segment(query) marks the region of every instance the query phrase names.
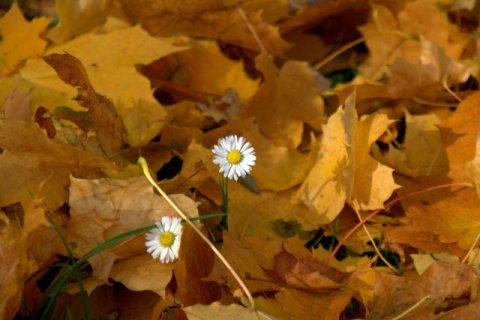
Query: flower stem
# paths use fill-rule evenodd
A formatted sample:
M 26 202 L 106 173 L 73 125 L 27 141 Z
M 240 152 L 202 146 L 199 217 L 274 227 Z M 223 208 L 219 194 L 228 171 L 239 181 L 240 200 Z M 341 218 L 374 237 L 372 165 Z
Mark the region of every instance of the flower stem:
M 225 214 L 222 219 L 220 223 L 221 227 L 222 227 L 226 230 L 228 230 L 228 220 L 229 208 L 228 199 L 229 201 L 228 192 L 228 178 L 222 176 L 221 184 L 222 200 L 222 210 Z
M 183 218 L 212 250 L 230 272 L 235 279 L 238 283 L 248 299 L 250 304 L 249 309 L 252 311 L 254 311 L 258 318 L 257 312 L 253 298 L 250 292 L 240 277 L 230 264 L 220 252 L 209 240 L 181 210 L 169 197 L 155 182 L 151 176 L 148 167 L 146 160 L 142 157 L 140 157 L 137 163 L 140 165 L 145 176 L 150 183 L 164 198 L 173 209 Z

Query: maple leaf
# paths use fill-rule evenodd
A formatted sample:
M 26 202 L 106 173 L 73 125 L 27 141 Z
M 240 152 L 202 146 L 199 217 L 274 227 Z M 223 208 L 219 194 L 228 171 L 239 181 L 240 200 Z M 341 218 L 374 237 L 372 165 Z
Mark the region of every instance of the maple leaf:
M 133 229 L 152 224 L 156 221 L 160 221 L 162 216 L 177 216 L 174 211 L 163 198 L 153 194 L 151 186 L 144 177 L 121 180 L 102 179 L 94 180 L 84 180 L 71 177 L 70 196 L 69 200 L 71 220 L 63 226 L 65 239 L 72 245 L 72 253 L 78 258 L 105 241 L 115 236 Z M 120 257 L 127 258 L 145 252 L 144 240 L 132 242 L 128 245 L 124 245 L 120 250 L 106 250 L 92 257 L 89 261 L 93 269 L 93 275 L 100 280 L 106 280 L 116 258 Z M 196 205 L 183 195 L 172 195 L 172 199 L 192 217 L 197 215 Z M 128 278 L 124 273 L 125 267 L 119 266 L 114 273 L 118 278 L 136 282 L 135 286 L 148 285 L 148 272 L 137 278 Z M 149 288 L 159 293 L 159 287 L 151 283 Z M 170 264 L 167 271 L 163 269 L 163 273 L 170 274 L 174 266 Z M 131 262 L 125 262 L 126 265 L 135 264 L 133 259 Z
M 167 113 L 159 103 L 153 97 L 148 79 L 138 73 L 135 68 L 135 64 L 146 64 L 165 55 L 186 49 L 182 47 L 176 47 L 156 38 L 150 36 L 138 26 L 129 28 L 116 29 L 104 34 L 100 33 L 91 33 L 83 35 L 68 42 L 63 45 L 50 48 L 44 53 L 48 54 L 67 52 L 82 61 L 93 87 L 99 92 L 107 93 L 123 121 L 127 131 L 127 143 L 132 146 L 138 146 L 147 143 L 158 133 L 165 123 Z M 11 88 L 31 89 L 31 106 L 35 108 L 39 105 L 52 107 L 61 106 L 66 106 L 74 110 L 81 110 L 78 104 L 71 99 L 76 95 L 75 89 L 62 82 L 52 68 L 41 59 L 29 59 L 17 75 L 7 79 L 5 86 L 0 88 L 0 100 L 4 99 Z M 131 52 L 127 55 L 122 53 Z
M 398 13 L 383 4 L 373 4 L 376 14 L 372 14 L 367 25 L 358 28 L 367 39 L 366 44 L 369 48 L 370 56 L 359 68 L 361 74 L 370 79 L 377 81 L 390 73 L 389 68 L 398 58 L 402 58 L 411 63 L 415 63 L 420 55 L 421 49 L 421 42 L 405 37 L 407 35 L 416 36 L 421 34 L 426 40 L 433 42 L 445 50 L 447 56 L 454 59 L 459 59 L 468 42 L 468 35 L 459 31 L 458 27 L 450 23 L 447 14 L 437 8 L 436 4 L 428 0 L 421 0 L 407 3 Z M 391 34 L 391 30 L 403 32 L 403 36 Z M 429 16 L 428 23 L 424 19 Z M 446 32 L 436 32 L 440 29 Z M 380 36 L 383 31 L 384 35 Z
M 318 154 L 317 161 L 298 191 L 296 195 L 297 200 L 307 205 L 310 211 L 315 213 L 322 224 L 326 224 L 334 220 L 343 207 L 346 201 L 354 208 L 362 210 L 370 210 L 383 207 L 383 203 L 398 186 L 394 183 L 392 175 L 393 170 L 372 159 L 369 154 L 370 146 L 386 129 L 390 122 L 385 115 L 373 114 L 358 121 L 355 106 L 354 93 L 346 100 L 344 109 L 340 108 L 330 117 L 328 123 L 323 127 L 324 132 Z
M 0 147 L 4 150 L 0 157 L 0 165 L 3 169 L 0 173 L 0 206 L 5 206 L 20 201 L 24 201 L 31 198 L 31 193 L 45 196 L 45 204 L 53 210 L 61 206 L 69 196 L 64 187 L 69 181 L 69 175 L 73 173 L 79 177 L 86 177 L 94 175 L 101 169 L 110 170 L 115 173 L 118 169 L 112 162 L 102 157 L 95 156 L 56 139 L 49 139 L 44 130 L 39 128 L 37 123 L 21 121 L 7 121 L 0 124 Z
M 438 45 L 422 37 L 420 42 L 421 46 L 421 51 L 419 57 L 419 63 L 410 63 L 402 59 L 396 60 L 390 68 L 391 77 L 388 89 L 394 98 L 407 97 L 417 94 L 424 96 L 434 91 L 443 90 L 445 86 L 449 87 L 453 85 L 465 82 L 468 78 L 472 68 L 450 59 Z
M 441 306 L 450 299 L 459 299 L 462 297 L 469 297 L 472 286 L 472 279 L 474 277 L 474 272 L 470 266 L 459 262 L 439 262 L 437 261 L 429 267 L 425 273 L 420 276 L 414 271 L 408 272 L 401 277 L 379 272 L 375 275 L 378 279 L 375 284 L 375 299 L 371 313 L 372 315 L 380 318 L 397 316 L 428 295 L 431 299 L 426 303 L 421 304 L 408 315 L 420 319 L 432 318 Z
M 196 41 L 191 44 L 191 48 L 177 54 L 179 66 L 172 78 L 175 82 L 186 85 L 193 90 L 215 96 L 220 97 L 230 88 L 234 88 L 238 94 L 241 101 L 245 101 L 253 95 L 258 87 L 259 81 L 250 79 L 245 72 L 241 61 L 234 61 L 224 56 L 215 42 L 211 41 Z
M 242 117 L 249 117 L 254 116 L 259 124 L 261 132 L 275 144 L 279 146 L 285 146 L 293 149 L 298 147 L 302 140 L 304 125 L 306 124 L 321 132 L 321 126 L 326 120 L 324 113 L 324 103 L 319 94 L 322 90 L 317 84 L 313 71 L 304 63 L 292 61 L 287 61 L 281 70 L 277 69 L 273 62 L 272 58 L 261 54 L 256 60 L 257 67 L 264 76 L 264 81 L 256 93 L 241 112 Z
M 47 44 L 47 42 L 38 36 L 42 33 L 51 21 L 51 19 L 44 17 L 29 22 L 25 20 L 22 13 L 19 8 L 17 3 L 14 3 L 10 9 L 0 21 L 0 34 L 1 38 L 0 45 L 0 73 L 8 74 L 14 70 L 19 63 L 29 58 L 42 54 Z
M 6 318 L 13 318 L 21 304 L 23 287 L 31 271 L 38 267 L 35 262 L 31 260 L 31 248 L 29 245 L 29 241 L 33 233 L 40 227 L 49 223 L 45 217 L 43 207 L 43 199 L 33 199 L 26 204 L 24 212 L 11 212 L 13 219 L 9 219 L 5 213 L 0 209 L 1 232 L 0 235 L 0 253 L 4 260 L 0 267 L 0 284 L 2 288 L 0 291 L 0 312 Z M 18 222 L 19 218 L 23 218 L 23 229 Z M 20 210 L 23 211 L 20 206 Z
M 126 15 L 141 23 L 144 28 L 154 35 L 169 36 L 176 34 L 184 34 L 192 37 L 216 39 L 250 49 L 258 51 L 259 47 L 243 18 L 234 5 L 228 2 L 206 0 L 193 3 L 186 1 L 170 0 L 162 3 L 158 3 L 147 0 L 137 1 L 123 0 L 119 9 L 120 14 Z M 263 44 L 268 52 L 277 55 L 282 55 L 289 46 L 280 36 L 278 29 L 262 19 L 262 13 L 269 10 L 276 1 L 253 1 L 245 6 L 245 14 L 249 22 L 260 36 Z M 285 13 L 288 13 L 286 4 L 282 3 Z
M 441 175 L 448 172 L 448 160 L 438 127 L 436 125 L 441 121 L 435 114 L 415 115 L 411 115 L 407 110 L 405 113 L 406 131 L 403 144 L 398 148 L 390 143 L 387 153 L 383 153 L 377 148 L 373 149 L 375 158 L 394 169 L 400 173 L 411 177 L 437 175 Z
M 51 54 L 43 58 L 47 63 L 55 69 L 61 79 L 66 83 L 78 89 L 78 94 L 76 100 L 84 107 L 88 108 L 88 114 L 92 123 L 92 129 L 95 133 L 105 154 L 110 157 L 114 157 L 120 153 L 123 147 L 124 141 L 125 127 L 111 103 L 107 98 L 96 93 L 90 82 L 85 69 L 80 60 L 67 53 L 62 55 L 58 54 Z
M 47 37 L 55 43 L 60 44 L 86 33 L 99 26 L 105 23 L 107 18 L 106 9 L 106 0 L 91 0 L 79 2 L 74 0 L 68 0 L 64 1 L 55 1 L 55 11 L 60 22 L 57 26 L 49 31 Z

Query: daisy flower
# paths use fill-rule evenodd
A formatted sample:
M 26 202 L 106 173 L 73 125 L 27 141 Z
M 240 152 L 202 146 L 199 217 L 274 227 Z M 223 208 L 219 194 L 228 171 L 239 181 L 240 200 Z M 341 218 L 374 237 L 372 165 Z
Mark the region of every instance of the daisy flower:
M 252 167 L 255 163 L 256 158 L 254 149 L 249 142 L 246 142 L 245 138 L 233 135 L 222 138 L 219 142 L 220 145 L 214 145 L 212 152 L 215 154 L 213 163 L 220 165 L 220 172 L 223 172 L 224 177 L 228 177 L 230 179 L 238 180 L 239 177 L 243 177 L 250 173 Z
M 156 227 L 151 230 L 150 232 L 145 235 L 147 241 L 144 243 L 147 247 L 147 252 L 151 254 L 154 259 L 158 258 L 163 263 L 167 263 L 172 262 L 178 258 L 182 231 L 181 219 L 163 216 L 161 222 L 156 222 Z

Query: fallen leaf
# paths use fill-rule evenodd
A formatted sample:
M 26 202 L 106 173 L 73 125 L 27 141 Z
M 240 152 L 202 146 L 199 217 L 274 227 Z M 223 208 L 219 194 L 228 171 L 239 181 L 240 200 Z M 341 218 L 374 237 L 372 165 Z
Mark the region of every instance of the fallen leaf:
M 312 211 L 317 213 L 320 221 L 324 224 L 329 223 L 335 219 L 342 209 L 346 201 L 353 207 L 362 210 L 371 210 L 383 207 L 383 203 L 398 186 L 394 183 L 392 175 L 393 170 L 372 159 L 369 154 L 371 145 L 386 129 L 390 122 L 385 115 L 373 114 L 358 121 L 355 107 L 354 92 L 346 102 L 344 109 L 340 108 L 330 117 L 328 122 L 323 129 L 323 135 L 318 154 L 317 161 L 296 194 L 296 199 L 304 204 Z
M 86 33 L 99 26 L 105 23 L 107 18 L 106 11 L 106 0 L 92 0 L 80 2 L 69 0 L 55 2 L 55 11 L 60 22 L 57 26 L 49 31 L 47 37 L 56 44 L 60 44 Z
M 165 298 L 165 289 L 171 280 L 173 273 L 172 266 L 169 264 L 165 264 L 156 259 L 153 259 L 151 255 L 147 253 L 121 260 L 113 265 L 109 275 L 112 279 L 123 284 L 129 289 L 133 291 L 153 291 L 163 298 Z
M 221 287 L 216 283 L 204 280 L 212 270 L 215 256 L 210 246 L 201 239 L 192 228 L 189 227 L 184 230 L 182 237 L 182 241 L 189 245 L 182 246 L 179 254 L 179 258 L 174 267 L 175 278 L 178 286 L 174 299 L 184 307 L 199 304 L 207 305 L 220 299 Z
M 151 186 L 146 179 L 142 177 L 125 180 L 102 179 L 92 180 L 84 180 L 71 177 L 70 196 L 69 200 L 71 220 L 63 226 L 62 231 L 66 240 L 70 244 L 72 253 L 76 257 L 81 257 L 89 251 L 107 240 L 130 230 L 154 224 L 155 221 L 160 221 L 162 216 L 177 217 L 176 213 L 163 198 L 154 194 Z M 106 281 L 114 262 L 118 258 L 126 258 L 145 252 L 144 241 L 131 241 L 122 245 L 121 250 L 108 249 L 92 257 L 89 261 L 93 269 L 93 275 L 97 278 Z M 172 200 L 188 215 L 192 217 L 197 216 L 196 205 L 183 195 L 171 195 Z M 173 264 L 169 264 L 167 269 L 173 270 Z M 160 292 L 158 286 L 155 291 Z M 138 281 L 145 279 L 141 277 Z
M 3 169 L 0 173 L 0 206 L 4 206 L 31 198 L 31 194 L 38 194 L 45 197 L 45 203 L 52 211 L 62 205 L 68 197 L 65 187 L 69 182 L 69 175 L 74 174 L 78 177 L 85 177 L 94 176 L 102 169 L 117 171 L 118 169 L 113 163 L 104 158 L 92 155 L 85 152 L 56 139 L 49 139 L 43 130 L 38 127 L 36 123 L 21 121 L 7 121 L 0 124 L 0 147 L 4 150 L 0 157 L 0 165 Z M 39 191 L 39 186 L 43 184 Z M 32 168 L 36 168 L 33 172 Z
M 47 44 L 45 40 L 39 37 L 51 21 L 51 19 L 45 17 L 39 18 L 29 22 L 25 19 L 17 3 L 13 3 L 9 11 L 4 15 L 0 21 L 0 34 L 1 38 L 0 45 L 0 73 L 5 74 L 11 73 L 17 66 L 17 65 L 25 60 L 42 54 Z
M 402 174 L 412 177 L 422 176 L 439 175 L 448 173 L 448 160 L 438 127 L 436 126 L 441 120 L 434 114 L 416 115 L 412 115 L 407 111 L 405 111 L 405 121 L 406 131 L 403 143 L 400 149 L 390 143 L 387 153 L 382 154 L 378 148 L 374 148 L 374 154 L 375 158 Z
M 221 252 L 247 286 L 251 293 L 266 291 L 278 290 L 279 286 L 264 272 L 264 269 L 272 270 L 274 266 L 274 255 L 282 250 L 282 243 L 277 240 L 266 240 L 258 238 L 249 237 L 245 237 L 240 240 L 235 240 L 235 235 L 228 232 L 224 232 L 223 244 Z M 222 262 L 216 257 L 213 269 L 210 274 L 205 280 L 214 281 L 221 285 L 228 285 L 232 293 L 240 288 L 235 279 Z
M 30 120 L 32 113 L 30 109 L 30 92 L 26 90 L 21 90 L 13 89 L 5 98 L 0 108 L 1 109 L 5 119 L 10 120 Z
M 187 1 L 167 1 L 163 3 L 156 3 L 146 0 L 141 1 L 121 0 L 120 5 L 120 13 L 129 17 L 133 20 L 141 23 L 144 28 L 154 35 L 163 36 L 170 36 L 176 34 L 183 34 L 193 37 L 211 39 L 218 39 L 222 41 L 247 48 L 251 50 L 259 51 L 259 46 L 252 36 L 244 19 L 233 4 L 228 2 L 204 1 L 193 4 Z M 277 1 L 261 1 L 259 2 L 251 2 L 255 5 L 250 10 L 245 7 L 244 14 L 257 33 L 261 35 L 261 40 L 267 51 L 280 56 L 290 47 L 280 36 L 278 29 L 263 20 L 261 12 L 266 10 Z
M 145 64 L 166 55 L 183 50 L 185 47 L 175 47 L 159 39 L 153 38 L 138 26 L 111 31 L 105 34 L 85 34 L 61 46 L 53 47 L 47 50 L 46 54 L 67 52 L 80 60 L 84 66 L 91 82 L 96 91 L 108 94 L 124 123 L 127 130 L 127 143 L 132 146 L 137 146 L 145 144 L 158 134 L 164 123 L 167 113 L 159 103 L 153 97 L 148 79 L 138 73 L 135 68 L 135 64 Z M 41 59 L 29 59 L 19 75 L 20 79 L 15 81 L 11 85 L 15 86 L 16 81 L 20 81 L 20 88 L 32 89 L 32 97 L 31 104 L 35 106 L 40 105 L 55 107 L 60 106 L 66 106 L 78 111 L 82 108 L 71 98 L 75 96 L 75 91 L 67 85 L 60 81 L 54 71 Z M 95 50 L 86 50 L 86 48 L 95 48 Z M 132 52 L 124 56 L 123 52 Z M 137 50 L 130 50 L 131 46 Z
M 220 304 L 219 302 L 215 302 L 209 305 L 204 305 L 198 304 L 188 307 L 182 309 L 186 314 L 189 320 L 202 320 L 207 319 L 217 320 L 225 319 L 240 320 L 259 319 L 256 313 L 243 306 L 233 304 L 228 306 Z M 267 317 L 260 314 L 259 317 L 261 319 L 269 319 L 268 315 Z
M 377 274 L 378 280 L 375 284 L 375 301 L 370 316 L 373 319 L 392 319 L 407 310 L 426 296 L 430 296 L 430 300 L 428 300 L 418 306 L 408 314 L 415 319 L 421 319 L 430 318 L 435 315 L 435 310 L 445 301 L 459 299 L 469 297 L 472 289 L 472 281 L 476 276 L 474 271 L 470 266 L 457 262 L 435 262 L 420 276 L 414 271 L 409 272 L 400 277 L 378 272 Z
M 66 52 L 65 54 L 51 54 L 43 58 L 49 65 L 53 67 L 61 79 L 66 83 L 78 89 L 78 93 L 76 100 L 84 107 L 88 108 L 88 114 L 92 122 L 92 129 L 95 133 L 105 154 L 111 158 L 118 156 L 122 150 L 124 142 L 125 127 L 112 104 L 107 98 L 96 93 L 90 82 L 86 71 L 81 61 Z
M 258 90 L 242 111 L 242 117 L 254 117 L 258 123 L 262 134 L 271 140 L 275 145 L 288 147 L 293 150 L 301 144 L 305 123 L 316 130 L 321 131 L 326 120 L 323 101 L 319 94 L 323 89 L 317 85 L 313 70 L 304 63 L 292 61 L 286 62 L 282 69 L 278 70 L 270 56 L 260 55 L 256 60 L 257 67 L 263 75 L 264 79 Z

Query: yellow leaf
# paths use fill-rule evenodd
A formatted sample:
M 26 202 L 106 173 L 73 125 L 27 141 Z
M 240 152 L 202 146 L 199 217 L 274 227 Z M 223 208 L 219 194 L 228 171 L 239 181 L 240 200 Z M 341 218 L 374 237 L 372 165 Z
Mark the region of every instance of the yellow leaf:
M 305 63 L 293 61 L 287 61 L 281 70 L 277 69 L 271 56 L 261 55 L 256 60 L 257 68 L 263 73 L 264 81 L 256 93 L 241 112 L 242 117 L 255 117 L 259 124 L 262 133 L 274 143 L 279 146 L 285 146 L 295 150 L 301 142 L 305 124 L 319 131 L 326 120 L 323 101 L 319 94 L 322 89 L 317 85 L 314 73 Z
M 127 129 L 127 142 L 132 146 L 143 145 L 152 139 L 161 129 L 165 123 L 167 113 L 153 96 L 148 79 L 138 73 L 134 66 L 138 64 L 146 64 L 161 57 L 185 49 L 181 47 L 176 47 L 149 35 L 138 26 L 110 32 L 106 34 L 87 34 L 79 37 L 63 45 L 49 49 L 46 54 L 67 52 L 82 61 L 93 87 L 99 92 L 108 94 Z M 53 107 L 60 105 L 67 106 L 75 110 L 80 110 L 79 105 L 71 98 L 75 96 L 75 90 L 60 81 L 54 71 L 42 59 L 30 59 L 20 71 L 20 75 L 26 83 L 27 87 L 32 89 L 31 106 L 43 105 Z
M 43 17 L 34 20 L 30 22 L 26 21 L 16 2 L 14 2 L 11 8 L 0 21 L 0 34 L 1 38 L 0 45 L 0 73 L 7 74 L 13 71 L 19 63 L 29 58 L 37 56 L 42 54 L 46 46 L 47 42 L 39 37 L 40 33 L 46 28 L 51 21 L 51 19 Z
M 223 305 L 219 302 L 215 302 L 209 305 L 204 305 L 198 304 L 184 308 L 182 309 L 187 316 L 189 320 L 206 320 L 204 319 L 219 320 L 227 319 L 236 320 L 253 320 L 258 319 L 256 313 L 252 312 L 248 308 L 238 305 L 234 304 L 230 305 Z M 260 315 L 260 319 L 269 319 L 271 318 Z
M 354 209 L 365 210 L 371 210 L 383 207 L 383 202 L 387 200 L 398 186 L 394 183 L 392 175 L 393 170 L 374 160 L 370 155 L 370 146 L 387 128 L 390 122 L 385 115 L 373 114 L 358 121 L 354 101 L 355 92 L 346 100 L 344 109 L 340 108 L 329 119 L 323 130 L 323 135 L 318 155 L 318 159 L 296 195 L 296 199 L 307 205 L 310 210 L 317 213 L 323 225 L 333 221 L 340 212 L 346 200 Z
M 70 174 L 74 173 L 78 176 L 84 177 L 95 174 L 101 168 L 113 171 L 119 170 L 115 164 L 104 158 L 95 156 L 55 139 L 49 139 L 44 130 L 39 128 L 36 123 L 21 121 L 7 121 L 0 124 L 0 142 L 3 152 L 0 156 L 0 166 L 3 170 L 0 174 L 0 206 L 5 206 L 18 201 L 23 201 L 31 198 L 31 194 L 37 194 L 40 184 L 44 183 L 41 189 L 46 205 L 53 210 L 58 208 L 66 201 L 68 196 L 64 186 L 68 184 Z
M 258 87 L 259 81 L 250 79 L 245 72 L 242 61 L 233 61 L 221 53 L 216 42 L 212 41 L 197 41 L 192 44 L 192 48 L 178 54 L 184 66 L 180 68 L 175 77 L 176 82 L 187 84 L 193 90 L 211 95 L 221 96 L 230 88 L 234 88 L 242 101 L 246 101 L 254 94 Z
M 165 298 L 165 289 L 172 277 L 172 265 L 162 263 L 156 259 L 153 259 L 150 254 L 141 254 L 119 261 L 113 266 L 109 276 L 115 281 L 120 282 L 132 291 L 141 291 L 150 290 Z
M 60 44 L 90 31 L 94 28 L 99 26 L 105 23 L 107 17 L 106 10 L 106 0 L 85 0 L 81 1 L 71 0 L 64 0 L 62 1 L 55 1 L 55 11 L 60 22 L 56 27 L 49 31 L 47 37 L 56 44 Z

